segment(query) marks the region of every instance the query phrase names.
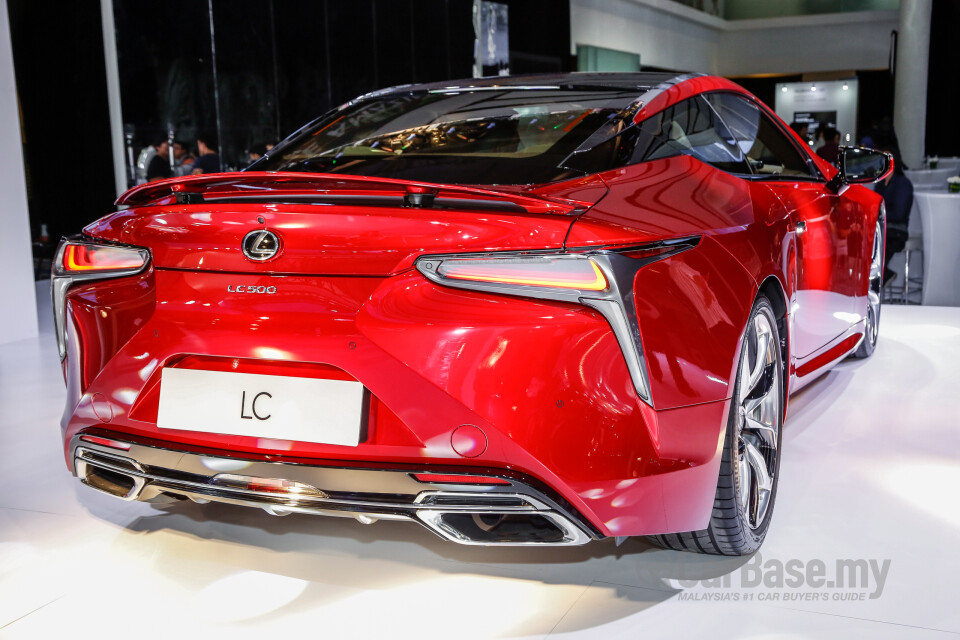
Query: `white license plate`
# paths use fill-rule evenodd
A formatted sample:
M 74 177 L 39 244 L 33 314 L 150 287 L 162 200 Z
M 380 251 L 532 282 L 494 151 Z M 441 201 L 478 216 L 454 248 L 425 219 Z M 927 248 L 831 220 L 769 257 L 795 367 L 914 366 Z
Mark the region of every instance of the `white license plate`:
M 358 446 L 363 408 L 363 386 L 360 382 L 171 368 L 165 368 L 162 372 L 157 426 L 161 429 L 185 430 L 221 434 L 350 446 Z

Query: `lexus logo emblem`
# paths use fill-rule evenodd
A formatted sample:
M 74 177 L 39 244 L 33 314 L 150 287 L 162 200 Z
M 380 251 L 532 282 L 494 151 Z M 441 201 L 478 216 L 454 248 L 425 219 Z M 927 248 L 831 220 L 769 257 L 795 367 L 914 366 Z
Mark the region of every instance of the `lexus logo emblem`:
M 276 256 L 280 248 L 280 241 L 278 236 L 273 232 L 266 230 L 254 230 L 245 235 L 241 245 L 244 256 L 253 261 L 266 261 Z

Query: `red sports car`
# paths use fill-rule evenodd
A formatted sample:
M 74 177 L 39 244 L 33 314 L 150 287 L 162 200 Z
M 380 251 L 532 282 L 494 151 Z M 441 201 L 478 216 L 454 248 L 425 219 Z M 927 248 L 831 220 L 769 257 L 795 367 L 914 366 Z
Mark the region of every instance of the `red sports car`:
M 878 180 L 893 168 L 889 155 L 861 149 L 844 149 L 839 170 L 820 159 L 764 105 L 737 85 L 716 76 L 636 73 L 504 77 L 398 87 L 363 96 L 304 126 L 246 171 L 166 180 L 132 188 L 117 201 L 118 209 L 60 244 L 53 273 L 54 312 L 68 395 L 62 423 L 66 464 L 85 485 L 127 500 L 221 502 L 258 507 L 276 516 L 292 512 L 418 522 L 449 541 L 470 544 L 579 544 L 606 537 L 653 535 L 664 546 L 707 553 L 744 555 L 758 548 L 768 530 L 777 489 L 782 426 L 789 395 L 848 355 L 870 356 L 877 338 L 885 223 L 881 197 L 854 183 Z

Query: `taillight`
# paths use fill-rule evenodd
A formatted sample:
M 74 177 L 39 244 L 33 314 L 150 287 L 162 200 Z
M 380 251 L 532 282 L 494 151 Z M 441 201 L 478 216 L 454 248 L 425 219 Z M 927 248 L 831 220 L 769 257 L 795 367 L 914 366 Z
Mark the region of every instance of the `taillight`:
M 65 300 L 68 289 L 78 282 L 135 275 L 145 269 L 150 259 L 150 252 L 144 248 L 105 243 L 88 240 L 78 236 L 63 239 L 56 252 L 51 276 L 54 323 L 59 353 L 61 360 L 66 356 L 66 317 Z
M 567 289 L 583 291 L 604 291 L 607 287 L 607 280 L 597 264 L 588 257 L 563 256 L 565 257 L 540 257 L 468 259 L 451 259 L 443 260 L 436 270 L 440 276 L 451 279 L 525 286 Z
M 327 497 L 324 492 L 311 485 L 297 481 L 279 478 L 256 477 L 232 474 L 220 473 L 213 478 L 213 483 L 250 491 L 309 497 Z
M 417 260 L 416 268 L 431 281 L 446 286 L 505 295 L 521 296 L 580 304 L 596 309 L 607 320 L 619 344 L 638 396 L 652 406 L 640 331 L 636 316 L 634 280 L 639 269 L 646 265 L 695 247 L 699 241 L 699 236 L 655 242 L 639 246 L 594 249 L 580 252 L 497 253 L 424 256 Z
M 58 266 L 65 272 L 83 272 L 140 269 L 145 265 L 148 258 L 147 252 L 142 249 L 109 245 L 79 244 L 67 243 L 63 248 L 61 262 Z

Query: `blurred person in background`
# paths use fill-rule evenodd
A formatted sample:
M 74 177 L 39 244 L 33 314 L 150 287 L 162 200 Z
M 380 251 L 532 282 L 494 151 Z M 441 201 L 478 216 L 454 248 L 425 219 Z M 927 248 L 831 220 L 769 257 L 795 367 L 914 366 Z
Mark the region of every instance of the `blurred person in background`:
M 867 148 L 878 149 L 875 134 L 878 127 L 878 119 L 874 118 L 870 123 L 869 126 L 860 131 L 859 146 Z
M 823 140 L 826 142 L 817 150 L 817 154 L 822 158 L 836 165 L 839 159 L 840 143 L 841 134 L 837 129 L 831 128 L 826 128 L 823 133 Z
M 825 121 L 820 121 L 814 133 L 813 147 L 816 152 L 827 142 L 824 137 L 826 132 L 830 127 L 829 123 Z
M 174 152 L 174 175 L 180 177 L 192 174 L 195 157 L 190 151 L 188 145 L 178 139 L 174 144 L 173 148 Z
M 157 142 L 142 148 L 138 156 L 136 166 L 136 184 L 143 184 L 147 182 L 147 174 L 148 168 L 152 160 L 157 154 Z M 161 140 L 166 141 L 166 135 Z
M 809 127 L 808 123 L 804 123 L 796 121 L 793 121 L 790 125 L 791 129 L 793 129 L 802 140 L 809 145 Z
M 150 160 L 146 170 L 146 181 L 151 182 L 172 177 L 173 173 L 170 166 L 170 160 L 169 155 L 170 151 L 169 142 L 165 136 L 162 140 L 154 145 L 155 152 Z
M 903 250 L 909 236 L 908 227 L 910 214 L 914 199 L 914 190 L 911 182 L 904 172 L 904 167 L 900 154 L 898 145 L 887 145 L 879 147 L 894 156 L 894 170 L 888 178 L 876 184 L 875 191 L 883 197 L 886 213 L 885 259 L 884 267 L 883 282 L 884 286 L 896 279 L 897 274 L 887 266 L 894 255 Z
M 220 162 L 220 158 L 217 152 L 217 144 L 215 136 L 208 134 L 203 134 L 197 137 L 198 156 L 193 164 L 192 174 L 196 175 L 210 173 L 217 173 L 221 171 Z
M 893 125 L 891 116 L 884 116 L 871 130 L 868 135 L 874 144 L 873 148 L 880 150 L 886 150 L 894 155 L 895 163 L 900 169 L 905 171 L 910 169 L 902 161 L 899 144 Z

